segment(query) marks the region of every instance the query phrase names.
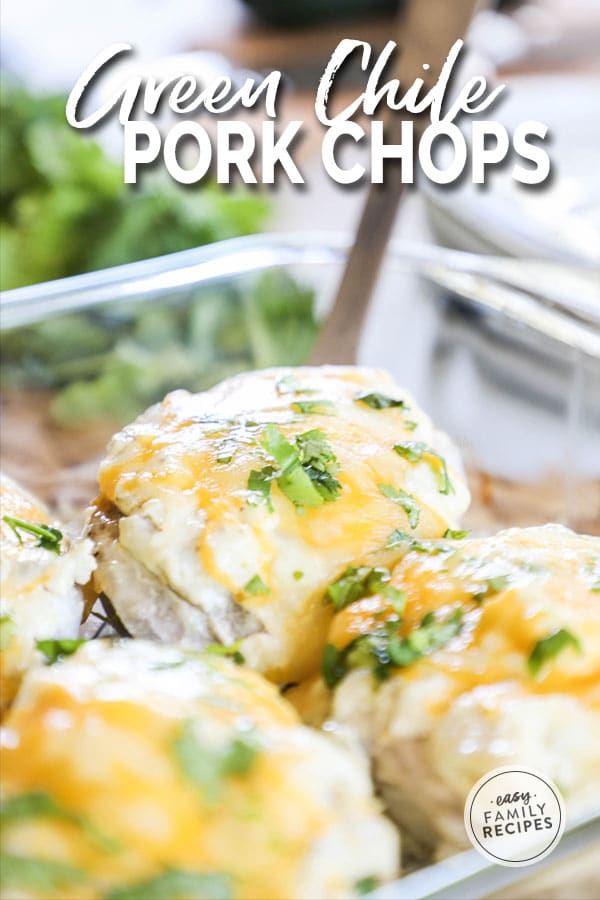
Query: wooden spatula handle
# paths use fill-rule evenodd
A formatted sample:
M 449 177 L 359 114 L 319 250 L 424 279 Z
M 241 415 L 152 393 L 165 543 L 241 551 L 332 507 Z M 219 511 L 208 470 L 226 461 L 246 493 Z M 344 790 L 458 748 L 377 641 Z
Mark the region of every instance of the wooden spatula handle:
M 387 166 L 384 184 L 370 187 L 353 245 L 344 270 L 333 307 L 322 329 L 311 358 L 311 364 L 350 364 L 356 362 L 359 342 L 366 314 L 397 213 L 403 189 L 401 164 L 391 161 Z M 405 90 L 419 75 L 429 87 L 435 83 L 451 46 L 465 34 L 479 0 L 409 0 L 400 21 L 398 59 L 395 75 Z M 387 143 L 399 142 L 403 114 L 387 110 L 383 117 Z M 414 120 L 416 139 L 429 120 L 424 118 Z M 430 65 L 428 72 L 422 69 L 424 62 Z

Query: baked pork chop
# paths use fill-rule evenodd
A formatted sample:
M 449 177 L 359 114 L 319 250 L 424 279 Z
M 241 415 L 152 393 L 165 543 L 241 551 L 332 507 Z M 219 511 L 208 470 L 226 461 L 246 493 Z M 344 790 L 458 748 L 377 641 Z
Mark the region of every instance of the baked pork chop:
M 298 680 L 317 667 L 332 612 L 322 600 L 327 586 L 350 565 L 372 564 L 398 556 L 398 533 L 406 531 L 419 538 L 440 536 L 455 526 L 470 500 L 456 453 L 412 399 L 381 371 L 350 367 L 265 370 L 236 376 L 203 393 L 173 392 L 113 438 L 100 468 L 100 495 L 92 510 L 88 532 L 97 547 L 96 588 L 109 598 L 126 629 L 134 636 L 172 641 L 197 649 L 215 641 L 227 645 L 241 641 L 239 648 L 250 666 L 283 683 Z

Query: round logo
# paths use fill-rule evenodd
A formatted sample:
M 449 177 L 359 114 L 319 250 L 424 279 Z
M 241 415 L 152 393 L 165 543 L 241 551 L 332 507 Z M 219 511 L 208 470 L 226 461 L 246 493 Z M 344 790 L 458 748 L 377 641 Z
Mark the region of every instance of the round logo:
M 503 866 L 525 866 L 534 864 L 550 854 L 557 847 L 565 827 L 565 812 L 563 798 L 554 784 L 541 773 L 531 769 L 506 767 L 492 770 L 479 780 L 470 791 L 465 806 L 464 819 L 466 831 L 470 841 L 477 851 L 489 860 Z

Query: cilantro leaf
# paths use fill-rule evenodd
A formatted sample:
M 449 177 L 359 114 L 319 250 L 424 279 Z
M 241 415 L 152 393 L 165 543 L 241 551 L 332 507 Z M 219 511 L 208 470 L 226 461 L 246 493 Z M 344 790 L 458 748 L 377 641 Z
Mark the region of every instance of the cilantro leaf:
M 240 639 L 229 645 L 217 644 L 211 644 L 206 647 L 203 652 L 213 655 L 229 658 L 238 665 L 243 665 L 245 662 L 245 658 L 239 649 L 241 644 L 242 639 Z
M 7 853 L 0 853 L 0 883 L 3 888 L 16 888 L 26 892 L 30 892 L 44 896 L 76 883 L 86 880 L 86 874 L 81 870 L 66 864 L 50 860 L 25 856 L 18 856 Z
M 328 644 L 323 655 L 321 669 L 325 682 L 330 689 L 336 686 L 350 670 L 358 668 L 370 668 L 376 679 L 382 681 L 388 678 L 394 668 L 404 668 L 426 655 L 444 646 L 463 629 L 462 608 L 458 607 L 444 619 L 438 619 L 433 612 L 427 614 L 416 628 L 405 637 L 398 634 L 401 623 L 398 619 L 389 619 L 370 632 L 359 636 L 340 651 L 333 644 Z
M 447 529 L 443 536 L 446 539 L 457 540 L 461 540 L 467 537 L 471 533 L 466 530 L 459 530 Z
M 390 535 L 384 549 L 391 550 L 401 546 L 405 543 L 408 543 L 408 550 L 413 550 L 418 552 L 435 554 L 440 552 L 444 549 L 432 543 L 429 545 L 422 542 L 417 539 L 411 534 L 401 529 L 395 529 Z
M 254 575 L 247 583 L 244 588 L 245 592 L 255 596 L 262 595 L 270 593 L 270 589 L 262 580 L 259 575 Z
M 395 489 L 392 485 L 380 484 L 378 486 L 381 493 L 388 498 L 399 504 L 404 510 L 408 517 L 409 525 L 412 529 L 416 528 L 418 524 L 420 516 L 420 508 L 414 496 L 401 489 Z
M 253 469 L 250 473 L 248 481 L 248 488 L 250 495 L 248 499 L 248 503 L 255 506 L 262 502 L 266 504 L 269 511 L 272 512 L 273 508 L 271 500 L 271 483 L 277 471 L 271 466 L 265 466 L 259 471 Z
M 43 653 L 46 658 L 46 664 L 51 665 L 64 656 L 72 655 L 82 645 L 86 643 L 86 639 L 45 639 L 36 641 L 36 649 Z
M 302 466 L 309 476 L 326 502 L 334 501 L 341 490 L 341 483 L 334 477 L 339 471 L 339 464 L 325 434 L 320 429 L 314 429 L 297 436 L 296 441 Z
M 352 603 L 368 595 L 378 593 L 383 586 L 390 580 L 390 573 L 388 569 L 381 567 L 376 568 L 364 566 L 360 567 L 349 566 L 341 576 L 328 587 L 326 594 L 326 600 L 330 601 L 336 611 L 340 611 Z
M 275 425 L 269 424 L 266 428 L 262 444 L 263 448 L 274 458 L 279 468 L 279 473 L 275 476 L 282 493 L 297 506 L 318 507 L 325 501 L 314 485 L 302 466 L 298 449 L 285 439 L 283 435 Z
M 63 536 L 62 532 L 55 528 L 41 523 L 34 523 L 18 518 L 5 515 L 2 520 L 7 523 L 16 535 L 20 543 L 22 543 L 21 531 L 34 535 L 38 538 L 37 546 L 55 553 L 59 555 Z
M 231 877 L 222 873 L 208 873 L 177 869 L 167 869 L 164 873 L 156 877 L 145 881 L 114 888 L 106 895 L 105 900 L 173 900 L 233 900 L 233 889 Z
M 325 683 L 329 689 L 333 689 L 343 678 L 347 672 L 346 659 L 347 654 L 342 650 L 338 650 L 333 644 L 328 643 L 325 647 L 322 657 L 321 666 L 321 670 Z
M 380 882 L 378 878 L 374 876 L 366 876 L 356 881 L 353 886 L 353 890 L 355 894 L 361 897 L 371 893 L 377 888 Z
M 62 806 L 58 803 L 46 792 L 37 791 L 24 794 L 20 794 L 4 798 L 0 803 L 0 820 L 3 830 L 12 823 L 33 818 L 46 817 L 53 817 L 70 823 L 82 829 L 89 839 L 99 848 L 108 852 L 114 852 L 120 849 L 119 843 L 99 830 L 87 817 Z
M 381 592 L 390 605 L 399 616 L 403 616 L 406 600 L 406 595 L 403 591 L 388 585 L 383 587 Z
M 582 652 L 581 644 L 577 637 L 567 630 L 561 628 L 538 640 L 530 654 L 528 660 L 528 669 L 531 676 L 535 678 L 546 664 L 553 659 L 565 649 L 570 647 L 578 653 Z
M 486 599 L 504 590 L 510 582 L 510 575 L 504 573 L 503 575 L 493 576 L 486 580 L 486 586 L 483 591 L 474 594 L 473 597 L 474 601 L 478 603 L 482 602 Z
M 312 414 L 329 414 L 329 411 L 335 408 L 335 406 L 333 402 L 326 400 L 304 400 L 302 401 L 296 401 L 291 404 L 293 409 L 298 412 L 305 415 Z
M 258 753 L 257 746 L 246 739 L 236 738 L 231 742 L 222 758 L 221 770 L 224 775 L 237 775 L 246 774 L 253 766 Z
M 240 774 L 246 774 L 251 768 L 259 752 L 254 742 L 246 736 L 235 738 L 223 748 L 216 749 L 210 748 L 200 743 L 192 721 L 188 720 L 182 726 L 172 743 L 172 747 L 175 759 L 182 774 L 199 792 L 207 805 L 215 805 L 221 799 L 225 777 Z
M 391 661 L 395 666 L 404 667 L 411 664 L 425 655 L 444 646 L 462 630 L 463 624 L 462 618 L 463 614 L 462 608 L 458 607 L 445 620 L 438 620 L 432 612 L 428 613 L 422 620 L 419 626 L 405 637 L 391 637 L 389 645 L 389 650 Z
M 403 400 L 399 400 L 377 392 L 363 393 L 354 397 L 355 402 L 367 405 L 370 409 L 380 410 L 392 408 L 397 408 L 406 409 L 408 408 Z
M 453 490 L 450 480 L 445 459 L 438 453 L 423 442 L 413 441 L 409 441 L 394 445 L 394 451 L 412 463 L 424 461 L 429 465 L 437 479 L 439 492 L 446 495 L 450 494 Z M 427 457 L 433 457 L 429 460 Z
M 311 466 L 322 471 L 327 471 L 335 475 L 339 470 L 339 465 L 325 433 L 319 429 L 312 429 L 301 434 L 296 437 L 296 442 L 302 464 Z
M 0 803 L 0 816 L 4 827 L 8 822 L 43 816 L 63 816 L 63 811 L 50 795 L 44 792 L 34 792 L 25 794 L 20 794 L 4 798 Z
M 293 445 L 287 440 L 275 425 L 269 424 L 266 428 L 262 443 L 263 448 L 274 458 L 279 468 L 274 477 L 282 493 L 298 507 L 317 507 L 326 502 L 334 501 L 342 487 L 334 476 L 340 469 L 326 436 L 317 428 L 297 436 Z
M 221 799 L 222 790 L 221 755 L 202 746 L 197 739 L 192 722 L 188 721 L 184 724 L 172 743 L 172 747 L 176 761 L 183 775 L 200 793 L 207 804 L 214 805 Z
M 493 593 L 498 593 L 505 589 L 510 582 L 510 576 L 506 574 L 503 575 L 495 576 L 488 578 L 487 582 L 489 591 Z

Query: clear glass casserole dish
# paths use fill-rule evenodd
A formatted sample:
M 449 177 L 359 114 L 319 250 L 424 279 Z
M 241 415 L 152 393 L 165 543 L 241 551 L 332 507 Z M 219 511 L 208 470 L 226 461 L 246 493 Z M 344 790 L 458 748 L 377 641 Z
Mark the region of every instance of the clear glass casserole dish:
M 100 272 L 8 292 L 2 297 L 2 468 L 48 502 L 76 528 L 87 503 L 96 495 L 96 464 L 109 437 L 122 425 L 173 388 L 202 389 L 237 371 L 306 362 L 323 318 L 331 304 L 350 238 L 331 234 L 246 237 Z M 560 522 L 585 533 L 600 534 L 600 295 L 593 272 L 574 273 L 544 264 L 487 259 L 403 242 L 390 247 L 362 337 L 358 363 L 386 368 L 459 445 L 474 498 L 465 526 L 483 533 L 509 526 Z M 493 896 L 542 896 L 520 884 L 531 872 L 491 866 L 470 851 L 413 874 L 381 892 L 389 898 Z M 569 897 L 569 860 L 599 837 L 599 820 L 572 829 L 563 849 L 567 862 L 549 857 L 553 897 Z M 561 295 L 578 293 L 578 308 L 561 304 Z

